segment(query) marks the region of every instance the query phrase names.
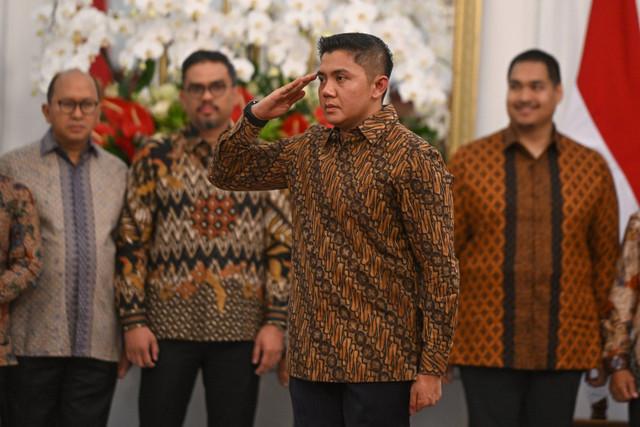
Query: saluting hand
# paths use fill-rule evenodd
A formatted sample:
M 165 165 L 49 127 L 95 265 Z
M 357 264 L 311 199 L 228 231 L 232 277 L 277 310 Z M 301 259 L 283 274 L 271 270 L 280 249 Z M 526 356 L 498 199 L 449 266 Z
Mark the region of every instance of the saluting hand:
M 277 89 L 252 107 L 252 112 L 255 117 L 261 120 L 269 120 L 279 117 L 287 112 L 293 104 L 303 98 L 305 94 L 303 89 L 312 81 L 316 79 L 318 73 L 312 73 L 299 78 L 288 84 Z

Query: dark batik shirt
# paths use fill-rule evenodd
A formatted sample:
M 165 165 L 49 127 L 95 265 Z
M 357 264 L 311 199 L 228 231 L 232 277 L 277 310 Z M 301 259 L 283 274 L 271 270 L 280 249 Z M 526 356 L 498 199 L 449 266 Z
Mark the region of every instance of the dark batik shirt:
M 213 148 L 191 128 L 146 143 L 137 154 L 130 169 L 125 205 L 120 221 L 117 258 L 117 305 L 121 323 L 125 328 L 140 324 L 148 325 L 158 338 L 194 341 L 228 341 L 253 340 L 259 328 L 266 323 L 285 327 L 289 291 L 290 245 L 291 234 L 288 198 L 281 192 L 232 192 L 220 190 L 209 183 L 206 172 Z
M 293 222 L 293 274 L 289 324 L 288 361 L 291 375 L 305 380 L 337 382 L 363 382 L 413 380 L 419 373 L 439 375 L 445 371 L 456 322 L 458 271 L 453 245 L 452 188 L 453 179 L 434 148 L 401 125 L 392 106 L 387 106 L 364 121 L 344 139 L 338 130 L 316 125 L 302 134 L 270 144 L 253 143 L 260 130 L 242 117 L 232 130 L 222 136 L 210 168 L 210 178 L 216 185 L 237 189 L 289 188 L 291 193 Z
M 605 367 L 611 372 L 621 369 L 631 369 L 636 378 L 636 383 L 640 383 L 640 367 L 638 363 L 640 359 L 640 344 L 638 337 L 640 330 L 640 311 L 638 307 L 640 296 L 640 210 L 631 215 L 628 222 L 616 266 L 616 275 L 609 296 L 608 315 L 604 323 L 605 337 L 604 353 Z
M 516 133 L 511 129 L 506 129 L 463 147 L 457 151 L 449 166 L 456 179 L 454 188 L 456 249 L 460 262 L 461 285 L 459 325 L 451 358 L 454 364 L 522 369 L 588 369 L 600 366 L 601 342 L 600 324 L 614 272 L 618 241 L 618 206 L 613 181 L 604 159 L 597 153 L 555 132 L 550 136 L 551 144 L 540 157 L 534 158 L 518 141 Z
M 26 291 L 34 287 L 42 266 L 42 252 L 38 213 L 30 191 L 26 186 L 15 181 L 11 178 L 0 174 L 0 366 L 13 364 L 17 361 L 12 350 L 10 332 L 9 303 Z

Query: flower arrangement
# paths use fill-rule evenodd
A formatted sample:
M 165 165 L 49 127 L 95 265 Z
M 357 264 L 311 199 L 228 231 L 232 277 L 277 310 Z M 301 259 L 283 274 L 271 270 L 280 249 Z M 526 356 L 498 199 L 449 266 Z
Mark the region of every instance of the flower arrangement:
M 199 49 L 221 50 L 234 62 L 245 100 L 264 96 L 283 84 L 317 68 L 315 42 L 322 35 L 350 31 L 366 32 L 378 35 L 387 43 L 394 54 L 394 68 L 389 95 L 408 125 L 434 143 L 442 143 L 448 132 L 449 120 L 448 97 L 451 84 L 451 57 L 453 0 L 410 2 L 399 0 L 224 0 L 120 0 L 125 3 L 106 12 L 95 9 L 90 0 L 55 0 L 35 13 L 44 48 L 33 84 L 42 93 L 55 72 L 72 67 L 87 70 L 98 57 L 106 59 L 113 80 L 107 88 L 103 106 L 105 126 L 101 127 L 104 143 L 114 143 L 128 154 L 133 150 L 124 141 L 128 138 L 135 150 L 136 139 L 155 131 L 166 132 L 183 126 L 186 120 L 178 98 L 181 62 L 192 52 Z M 285 116 L 268 124 L 261 137 L 270 140 L 300 132 L 313 123 L 325 121 L 318 107 L 317 91 L 312 86 L 304 99 Z M 139 126 L 132 135 L 132 123 Z

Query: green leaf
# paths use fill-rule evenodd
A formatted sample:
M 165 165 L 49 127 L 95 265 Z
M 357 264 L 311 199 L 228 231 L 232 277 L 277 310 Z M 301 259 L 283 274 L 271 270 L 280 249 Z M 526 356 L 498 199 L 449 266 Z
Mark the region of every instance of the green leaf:
M 275 119 L 271 119 L 263 128 L 259 136 L 260 139 L 267 141 L 272 142 L 276 141 L 282 137 L 282 134 L 280 130 L 281 126 L 282 126 L 283 120 L 279 118 Z
M 145 70 L 139 78 L 134 89 L 134 92 L 137 93 L 141 91 L 144 87 L 148 86 L 153 78 L 155 71 L 155 66 L 156 64 L 154 60 L 148 59 L 145 64 L 146 64 Z

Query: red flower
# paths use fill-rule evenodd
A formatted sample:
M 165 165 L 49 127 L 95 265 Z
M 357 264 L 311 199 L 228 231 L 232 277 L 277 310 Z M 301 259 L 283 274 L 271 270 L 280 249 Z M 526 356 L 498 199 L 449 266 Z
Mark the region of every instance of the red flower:
M 136 151 L 136 147 L 142 136 L 151 136 L 155 131 L 155 125 L 152 117 L 148 111 L 140 105 L 117 97 L 104 97 L 101 102 L 103 115 L 106 121 L 97 124 L 92 134 L 96 143 L 102 146 L 121 157 L 122 159 L 131 163 Z
M 309 127 L 309 123 L 304 115 L 300 113 L 294 113 L 285 118 L 281 127 L 282 131 L 286 137 L 290 137 L 302 133 Z
M 94 128 L 92 132 L 92 138 L 99 146 L 103 146 L 108 145 L 110 139 L 114 139 L 117 135 L 117 129 L 110 124 L 105 122 L 99 122 Z
M 104 97 L 102 101 L 102 110 L 107 120 L 116 127 L 121 130 L 123 135 L 128 138 L 132 138 L 139 135 L 151 136 L 155 131 L 155 127 L 152 116 L 146 109 L 138 104 L 119 98 Z
M 320 106 L 319 106 L 314 110 L 313 114 L 319 124 L 321 124 L 327 127 L 333 128 L 334 127 L 332 124 L 328 123 L 324 115 Z

